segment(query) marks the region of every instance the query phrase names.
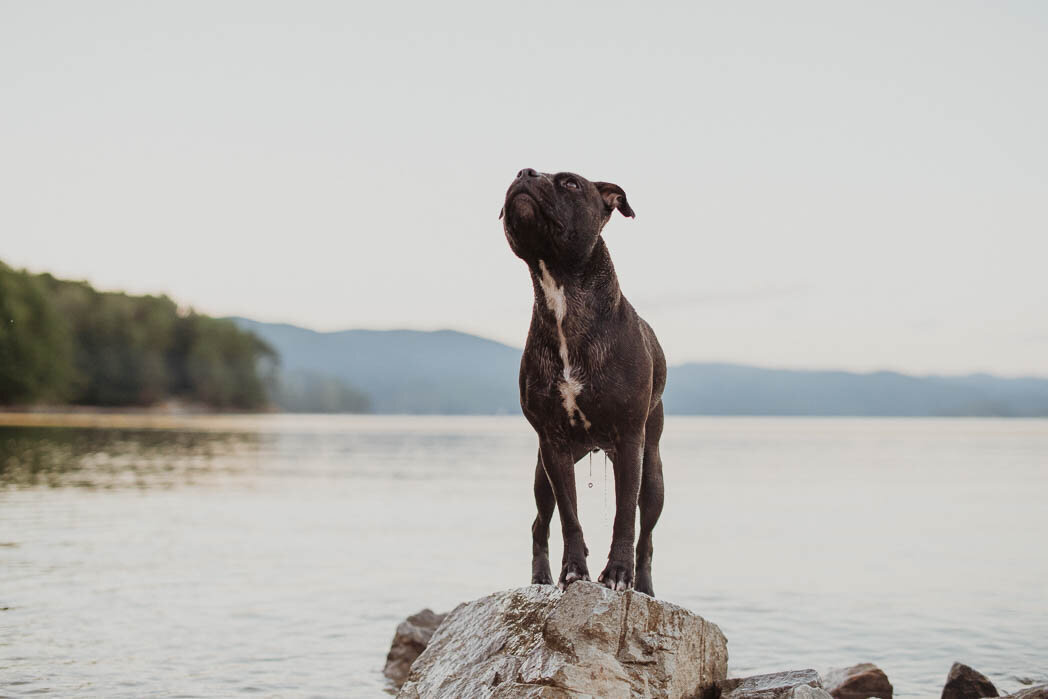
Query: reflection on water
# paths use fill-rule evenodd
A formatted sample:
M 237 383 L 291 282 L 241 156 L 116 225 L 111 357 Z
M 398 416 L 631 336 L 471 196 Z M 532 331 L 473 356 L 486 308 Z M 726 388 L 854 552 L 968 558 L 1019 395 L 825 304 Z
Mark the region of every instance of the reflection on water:
M 234 475 L 248 467 L 243 457 L 257 450 L 259 435 L 251 433 L 196 432 L 132 429 L 102 429 L 67 427 L 22 427 L 0 426 L 0 486 L 27 488 L 42 486 L 50 487 L 111 488 L 118 487 L 161 488 L 198 482 L 203 479 Z
M 392 632 L 402 618 L 427 606 L 437 610 L 529 581 L 535 436 L 523 419 L 372 416 L 0 416 L 0 695 L 107 696 L 260 694 L 373 697 L 384 691 L 380 671 Z M 1048 683 L 1048 562 L 1041 552 L 1048 518 L 1048 420 L 897 420 L 668 418 L 662 444 L 667 486 L 665 511 L 655 532 L 655 591 L 719 624 L 729 639 L 732 675 L 873 661 L 885 668 L 900 697 L 938 695 L 951 662 L 961 660 L 987 673 L 1001 690 L 1019 690 L 1021 677 Z M 610 538 L 614 494 L 600 456 L 577 467 L 580 511 L 593 569 L 602 567 Z M 550 554 L 558 558 L 559 538 L 555 517 Z

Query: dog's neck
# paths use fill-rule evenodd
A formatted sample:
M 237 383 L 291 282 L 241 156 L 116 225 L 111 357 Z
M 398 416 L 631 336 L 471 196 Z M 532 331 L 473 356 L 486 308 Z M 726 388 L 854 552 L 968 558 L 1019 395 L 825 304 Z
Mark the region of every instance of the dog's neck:
M 574 268 L 558 266 L 556 260 L 539 259 L 528 263 L 534 288 L 536 311 L 543 309 L 553 314 L 555 320 L 564 318 L 569 307 L 579 310 L 584 309 L 587 317 L 593 319 L 609 314 L 617 308 L 621 299 L 621 292 L 609 252 L 602 238 L 599 238 L 586 262 Z M 539 318 L 545 318 L 548 314 L 540 313 Z

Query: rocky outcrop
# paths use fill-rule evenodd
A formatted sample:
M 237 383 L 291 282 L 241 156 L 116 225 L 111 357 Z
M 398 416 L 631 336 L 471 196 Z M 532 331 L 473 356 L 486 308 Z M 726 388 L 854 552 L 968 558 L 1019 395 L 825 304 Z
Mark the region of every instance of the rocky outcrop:
M 850 667 L 831 670 L 824 674 L 823 685 L 830 695 L 836 699 L 893 699 L 893 688 L 886 675 L 882 670 L 872 663 L 862 663 Z
M 991 681 L 984 675 L 970 667 L 956 661 L 950 669 L 940 699 L 982 699 L 986 697 L 998 697 L 999 693 Z
M 717 683 L 721 699 L 830 699 L 831 695 L 825 691 L 819 674 L 813 669 L 799 670 L 759 675 L 738 679 L 730 679 Z
M 461 605 L 448 615 L 438 615 L 426 609 L 400 623 L 383 672 L 400 690 L 399 699 L 419 699 L 463 697 L 578 699 L 585 697 L 664 697 L 698 699 L 892 699 L 893 688 L 885 673 L 870 662 L 827 672 L 822 679 L 812 668 L 725 680 L 727 664 L 726 640 L 717 626 L 684 609 L 633 591 L 615 592 L 589 582 L 575 582 L 563 593 L 552 587 L 535 585 L 495 594 Z M 1000 696 L 988 677 L 957 662 L 950 669 L 941 699 L 981 699 Z M 1006 695 L 1001 699 L 1048 699 L 1048 685 L 1041 684 Z M 1032 684 L 1032 679 L 1016 678 L 1023 684 Z
M 392 681 L 395 687 L 399 688 L 407 678 L 412 664 L 427 646 L 434 632 L 447 615 L 435 613 L 429 609 L 425 609 L 410 616 L 398 626 L 382 673 Z
M 1005 695 L 1005 699 L 1048 699 L 1048 684 L 1044 684 L 1024 689 L 1012 694 Z
M 643 697 L 700 697 L 726 676 L 727 658 L 726 640 L 717 626 L 680 607 L 631 590 L 619 593 L 590 582 L 574 582 L 564 593 L 551 586 L 535 585 L 498 593 L 456 607 L 433 635 L 426 650 L 416 660 L 398 696 L 404 699 L 429 699 L 467 697 L 508 699 L 521 697 L 576 698 L 587 696 L 614 698 Z

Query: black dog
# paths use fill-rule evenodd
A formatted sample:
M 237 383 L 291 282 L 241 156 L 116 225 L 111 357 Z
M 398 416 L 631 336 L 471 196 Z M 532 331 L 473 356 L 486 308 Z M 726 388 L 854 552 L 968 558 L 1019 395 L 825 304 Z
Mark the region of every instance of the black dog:
M 587 550 L 577 513 L 574 464 L 589 452 L 602 448 L 614 463 L 616 510 L 609 560 L 598 580 L 611 589 L 624 590 L 631 586 L 651 596 L 652 531 L 663 508 L 664 491 L 659 441 L 663 428 L 662 394 L 666 377 L 665 357 L 653 331 L 622 294 L 601 231 L 616 209 L 625 216 L 634 217 L 623 190 L 615 184 L 589 181 L 572 173 L 544 174 L 529 168 L 520 171 L 508 190 L 502 214 L 505 234 L 514 253 L 528 264 L 536 297 L 519 377 L 522 410 L 539 437 L 539 455 L 534 486 L 538 514 L 533 525 L 532 583 L 553 584 L 548 557 L 549 525 L 555 506 L 559 506 L 565 548 L 558 584 L 563 588 L 575 580 L 588 580 Z M 634 561 L 635 519 L 639 500 L 641 528 Z

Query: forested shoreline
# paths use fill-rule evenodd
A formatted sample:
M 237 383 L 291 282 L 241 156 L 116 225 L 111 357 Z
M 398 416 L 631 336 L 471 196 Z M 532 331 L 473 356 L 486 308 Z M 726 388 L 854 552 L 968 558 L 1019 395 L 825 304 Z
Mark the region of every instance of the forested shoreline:
M 61 280 L 49 275 L 13 269 L 0 261 L 0 405 L 14 406 L 67 404 L 110 407 L 123 406 L 145 407 L 174 400 L 220 410 L 260 410 L 270 406 L 270 394 L 276 384 L 277 354 L 267 343 L 229 321 L 182 309 L 167 296 L 140 296 L 94 290 L 87 282 Z

